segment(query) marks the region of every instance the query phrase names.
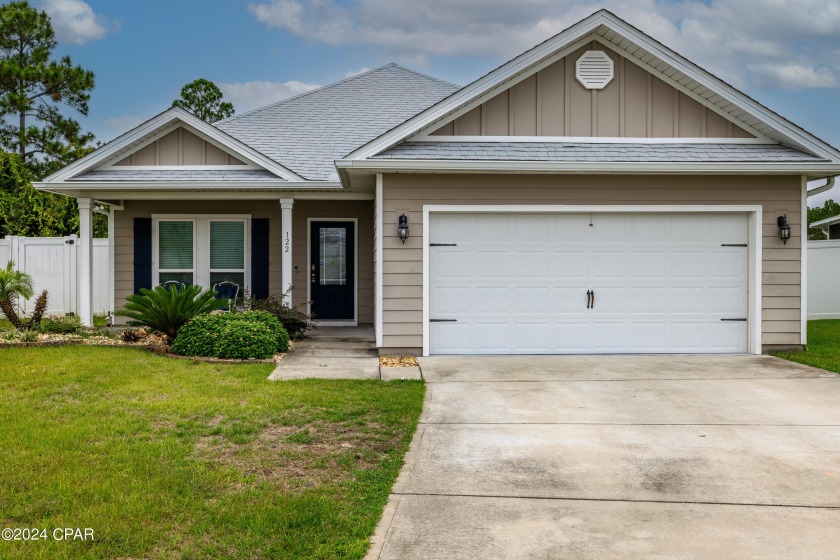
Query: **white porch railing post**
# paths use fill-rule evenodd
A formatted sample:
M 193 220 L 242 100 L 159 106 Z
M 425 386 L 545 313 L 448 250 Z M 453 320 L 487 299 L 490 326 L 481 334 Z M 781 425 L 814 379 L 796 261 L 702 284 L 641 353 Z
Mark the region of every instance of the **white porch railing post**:
M 79 314 L 82 324 L 86 326 L 93 326 L 93 296 L 92 275 L 93 271 L 92 262 L 93 243 L 92 202 L 91 198 L 77 198 L 80 216 L 80 227 L 78 263 L 79 269 Z
M 79 315 L 77 292 L 78 292 L 78 271 L 77 266 L 79 246 L 78 245 L 78 236 L 72 234 L 64 237 L 64 249 L 63 253 L 64 257 L 63 278 L 62 278 L 64 290 L 64 312 Z
M 283 303 L 290 307 L 292 306 L 292 276 L 293 272 L 292 257 L 292 213 L 294 202 L 294 198 L 280 199 L 281 209 L 281 224 L 282 234 L 281 257 L 281 285 L 283 297 Z

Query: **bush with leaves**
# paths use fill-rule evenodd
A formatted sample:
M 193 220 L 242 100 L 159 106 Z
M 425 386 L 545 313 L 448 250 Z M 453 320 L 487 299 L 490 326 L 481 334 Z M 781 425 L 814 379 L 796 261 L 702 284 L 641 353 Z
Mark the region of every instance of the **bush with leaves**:
M 256 300 L 252 300 L 251 304 L 253 309 L 265 311 L 276 317 L 287 331 L 292 340 L 296 340 L 302 337 L 309 328 L 317 328 L 313 320 L 313 316 L 302 311 L 297 307 L 290 307 L 284 303 L 284 299 L 283 295 L 275 294 L 266 299 Z
M 210 312 L 218 308 L 218 302 L 215 298 L 216 292 L 212 290 L 203 291 L 202 287 L 193 285 L 187 287 L 181 283 L 180 287 L 170 287 L 158 286 L 152 289 L 142 288 L 139 294 L 132 294 L 127 297 L 125 306 L 116 313 L 129 318 L 128 324 L 134 326 L 144 326 L 165 336 L 170 344 L 175 339 L 180 329 L 192 319 L 198 315 Z
M 269 358 L 276 353 L 276 337 L 269 327 L 263 323 L 244 321 L 229 321 L 218 335 L 214 348 L 215 357 L 227 359 L 262 359 Z
M 247 352 L 235 352 L 229 348 L 219 349 L 219 343 L 224 333 L 231 328 L 245 337 L 245 331 L 232 325 L 240 323 L 249 323 L 259 325 L 268 330 L 273 340 L 272 350 L 269 356 L 277 352 L 284 352 L 288 350 L 289 342 L 288 334 L 276 318 L 267 312 L 257 311 L 249 311 L 241 313 L 231 313 L 208 315 L 199 315 L 182 328 L 175 340 L 172 349 L 174 353 L 189 356 L 217 357 L 256 358 L 261 357 L 263 352 L 259 351 L 246 356 Z M 261 348 L 261 341 L 254 342 L 249 339 L 242 341 L 243 348 Z

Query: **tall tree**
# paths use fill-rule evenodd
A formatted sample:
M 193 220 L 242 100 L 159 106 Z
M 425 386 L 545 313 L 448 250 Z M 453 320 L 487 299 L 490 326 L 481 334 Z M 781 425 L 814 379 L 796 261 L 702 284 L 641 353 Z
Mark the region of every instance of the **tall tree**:
M 825 219 L 834 217 L 840 215 L 840 204 L 829 198 L 822 207 L 808 208 L 807 216 L 809 224 Z M 808 240 L 823 240 L 827 239 L 826 234 L 820 228 L 808 228 Z
M 62 109 L 71 108 L 86 116 L 88 112 L 89 93 L 94 86 L 94 73 L 74 65 L 67 55 L 57 61 L 52 59 L 52 54 L 57 45 L 52 25 L 46 12 L 37 10 L 24 2 L 11 2 L 0 7 L 0 125 L 0 144 L 8 151 L 16 153 L 37 179 L 87 154 L 92 149 L 87 145 L 95 138 L 89 133 L 83 133 L 78 122 L 62 114 Z
M 231 102 L 222 101 L 223 93 L 213 82 L 202 78 L 187 84 L 182 88 L 179 99 L 174 100 L 172 105 L 185 109 L 206 122 L 212 123 L 234 115 L 234 108 Z

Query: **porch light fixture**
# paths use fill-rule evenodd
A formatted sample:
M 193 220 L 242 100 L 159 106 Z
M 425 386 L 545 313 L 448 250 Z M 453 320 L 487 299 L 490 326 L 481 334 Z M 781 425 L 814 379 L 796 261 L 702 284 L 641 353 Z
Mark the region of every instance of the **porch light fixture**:
M 407 239 L 409 235 L 409 229 L 407 217 L 404 213 L 398 217 L 398 236 L 402 243 L 404 244 Z
M 786 244 L 787 240 L 790 239 L 791 231 L 790 225 L 788 223 L 785 215 L 777 217 L 777 224 L 779 228 L 779 237 L 783 242 L 783 244 Z

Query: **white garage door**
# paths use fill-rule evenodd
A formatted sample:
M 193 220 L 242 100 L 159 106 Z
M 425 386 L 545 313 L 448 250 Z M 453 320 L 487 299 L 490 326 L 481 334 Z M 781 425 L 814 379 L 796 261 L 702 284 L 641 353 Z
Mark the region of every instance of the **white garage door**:
M 436 213 L 430 214 L 430 354 L 678 353 L 738 353 L 747 351 L 748 275 L 748 216 L 744 214 L 548 214 Z

